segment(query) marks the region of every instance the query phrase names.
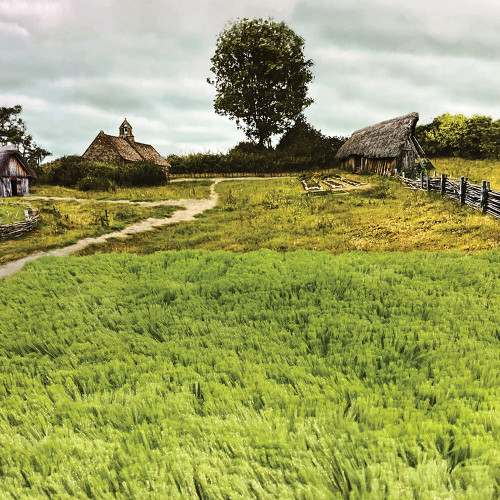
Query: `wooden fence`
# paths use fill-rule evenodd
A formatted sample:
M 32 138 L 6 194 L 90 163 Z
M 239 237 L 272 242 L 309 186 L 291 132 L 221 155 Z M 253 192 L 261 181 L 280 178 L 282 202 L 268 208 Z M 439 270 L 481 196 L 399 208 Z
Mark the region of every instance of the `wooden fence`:
M 423 173 L 419 179 L 409 179 L 402 177 L 401 178 L 408 188 L 417 190 L 438 191 L 444 196 L 456 200 L 462 205 L 467 205 L 473 208 L 489 214 L 500 219 L 500 192 L 489 189 L 491 184 L 483 179 L 481 186 L 470 183 L 464 176 L 459 179 L 448 179 L 445 174 L 438 176 L 424 176 Z
M 25 221 L 9 224 L 4 225 L 0 225 L 0 237 L 16 237 L 34 229 L 40 219 L 40 215 L 38 211 L 30 209 L 28 210 L 28 214 Z
M 311 173 L 311 171 L 285 172 L 264 172 L 235 172 L 201 173 L 169 174 L 169 179 L 192 178 L 227 178 L 250 177 L 295 177 L 305 173 Z M 314 174 L 319 174 L 329 172 L 332 170 L 330 168 L 325 170 L 314 170 Z

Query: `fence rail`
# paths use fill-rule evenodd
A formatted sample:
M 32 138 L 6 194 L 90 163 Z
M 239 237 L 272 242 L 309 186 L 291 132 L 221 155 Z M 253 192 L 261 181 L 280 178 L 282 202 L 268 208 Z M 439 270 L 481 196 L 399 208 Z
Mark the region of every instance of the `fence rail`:
M 29 211 L 29 217 L 25 221 L 9 224 L 4 225 L 0 225 L 0 237 L 15 237 L 20 236 L 25 233 L 34 229 L 40 219 L 40 215 L 38 211 L 30 209 Z
M 491 184 L 483 179 L 481 186 L 470 183 L 464 176 L 459 179 L 448 179 L 444 173 L 439 177 L 435 176 L 431 177 L 422 175 L 419 179 L 412 179 L 401 177 L 407 188 L 416 190 L 439 191 L 442 195 L 457 201 L 462 205 L 466 205 L 498 218 L 500 218 L 500 192 L 489 189 Z

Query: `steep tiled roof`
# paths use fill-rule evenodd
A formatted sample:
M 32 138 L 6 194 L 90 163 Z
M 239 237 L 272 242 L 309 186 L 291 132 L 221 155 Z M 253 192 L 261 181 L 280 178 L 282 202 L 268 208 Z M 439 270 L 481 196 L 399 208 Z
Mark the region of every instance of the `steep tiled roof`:
M 169 167 L 170 165 L 151 145 L 137 142 L 130 139 L 108 135 L 101 131 L 84 153 L 83 157 L 89 159 L 107 161 L 114 161 L 119 158 L 127 162 L 133 162 L 143 160 L 152 160 L 159 166 Z
M 134 145 L 135 148 L 144 159 L 154 161 L 157 165 L 170 166 L 170 164 L 150 145 L 142 143 L 135 142 Z
M 113 136 L 108 135 L 107 137 L 114 148 L 123 159 L 127 161 L 136 161 L 144 159 L 137 150 L 125 139 Z

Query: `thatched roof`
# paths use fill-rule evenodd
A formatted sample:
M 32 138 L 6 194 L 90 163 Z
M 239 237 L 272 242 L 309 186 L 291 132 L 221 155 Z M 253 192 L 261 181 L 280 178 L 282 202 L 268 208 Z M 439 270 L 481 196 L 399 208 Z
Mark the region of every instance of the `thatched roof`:
M 82 156 L 87 159 L 107 161 L 111 157 L 118 157 L 127 162 L 133 162 L 143 160 L 150 160 L 161 166 L 169 167 L 170 165 L 151 145 L 137 142 L 121 137 L 111 136 L 101 131 Z
M 36 174 L 32 167 L 30 166 L 24 157 L 16 147 L 12 145 L 8 145 L 6 146 L 0 147 L 0 177 L 4 176 L 9 175 L 8 168 L 10 158 L 15 158 L 24 169 L 28 177 L 37 178 Z
M 134 144 L 135 148 L 144 159 L 152 160 L 158 165 L 166 166 L 170 166 L 170 164 L 156 151 L 154 147 L 148 144 L 136 142 Z
M 380 123 L 363 128 L 354 132 L 350 138 L 341 146 L 336 155 L 337 158 L 342 159 L 355 155 L 370 158 L 390 158 L 397 157 L 405 146 L 409 137 L 415 132 L 415 127 L 419 117 L 418 113 L 414 112 L 403 116 L 384 121 Z

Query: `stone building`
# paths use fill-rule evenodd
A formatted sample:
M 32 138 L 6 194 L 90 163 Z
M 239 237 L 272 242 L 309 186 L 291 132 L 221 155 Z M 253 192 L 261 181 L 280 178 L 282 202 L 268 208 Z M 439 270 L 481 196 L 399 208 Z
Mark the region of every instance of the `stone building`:
M 119 128 L 119 137 L 106 134 L 101 130 L 97 136 L 87 149 L 82 156 L 87 159 L 108 162 L 126 164 L 142 160 L 151 160 L 156 164 L 165 168 L 167 175 L 170 164 L 157 152 L 153 146 L 135 141 L 132 128 L 126 118 Z

